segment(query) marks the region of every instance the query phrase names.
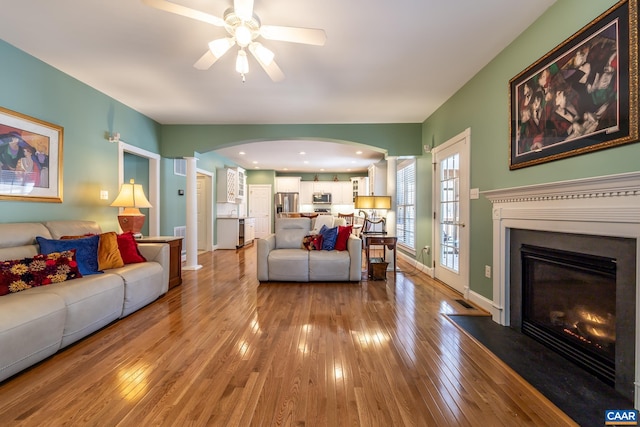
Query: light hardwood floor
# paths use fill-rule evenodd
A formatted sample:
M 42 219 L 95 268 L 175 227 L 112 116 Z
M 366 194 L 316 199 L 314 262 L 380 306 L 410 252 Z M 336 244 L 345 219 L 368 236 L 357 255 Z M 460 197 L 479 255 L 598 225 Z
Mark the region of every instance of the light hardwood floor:
M 455 302 L 459 295 L 400 262 L 405 273 L 389 274 L 387 281 L 363 281 L 359 283 L 259 283 L 255 277 L 255 245 L 239 251 L 223 250 L 200 254 L 201 271 L 183 271 L 183 284 L 147 307 L 111 325 L 0 385 L 0 426 L 156 426 L 482 426 L 557 426 L 576 425 L 561 411 L 446 318 L 445 314 L 479 313 Z

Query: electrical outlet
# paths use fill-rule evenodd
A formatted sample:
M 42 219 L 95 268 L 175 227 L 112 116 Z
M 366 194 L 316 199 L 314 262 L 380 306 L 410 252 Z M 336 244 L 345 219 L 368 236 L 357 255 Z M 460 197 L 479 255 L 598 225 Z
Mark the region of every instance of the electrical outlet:
M 491 278 L 491 266 L 487 265 L 485 265 L 485 277 L 487 278 Z
M 424 246 L 423 249 L 423 250 L 428 256 L 430 253 L 430 246 Z

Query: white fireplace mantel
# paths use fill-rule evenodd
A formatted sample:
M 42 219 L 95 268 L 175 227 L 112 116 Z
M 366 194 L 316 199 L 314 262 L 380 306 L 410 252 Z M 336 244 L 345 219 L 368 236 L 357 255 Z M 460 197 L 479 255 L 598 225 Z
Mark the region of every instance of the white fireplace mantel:
M 492 311 L 493 320 L 502 325 L 509 325 L 510 253 L 510 229 L 521 229 L 631 238 L 636 239 L 636 342 L 635 407 L 638 408 L 640 403 L 640 372 L 638 359 L 640 346 L 640 270 L 640 171 L 622 174 L 487 191 L 481 193 L 492 202 L 493 234 L 493 268 L 494 266 Z

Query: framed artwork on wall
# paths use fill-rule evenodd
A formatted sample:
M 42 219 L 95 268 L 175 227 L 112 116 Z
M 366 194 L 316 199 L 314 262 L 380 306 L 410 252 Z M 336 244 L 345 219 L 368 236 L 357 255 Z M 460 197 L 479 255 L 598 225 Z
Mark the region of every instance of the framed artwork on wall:
M 62 203 L 62 177 L 63 127 L 52 124 L 0 107 L 0 200 L 45 202 Z
M 638 9 L 637 0 L 622 0 L 614 6 L 510 80 L 510 170 L 517 169 L 550 161 L 638 141 Z

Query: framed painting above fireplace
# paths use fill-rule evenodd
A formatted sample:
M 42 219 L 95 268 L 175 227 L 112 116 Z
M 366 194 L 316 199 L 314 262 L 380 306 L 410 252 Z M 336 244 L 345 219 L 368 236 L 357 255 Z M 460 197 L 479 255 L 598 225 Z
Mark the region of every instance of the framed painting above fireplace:
M 516 169 L 638 141 L 638 0 L 621 1 L 510 80 L 510 170 Z

